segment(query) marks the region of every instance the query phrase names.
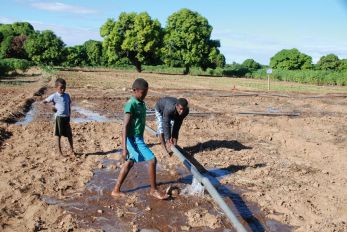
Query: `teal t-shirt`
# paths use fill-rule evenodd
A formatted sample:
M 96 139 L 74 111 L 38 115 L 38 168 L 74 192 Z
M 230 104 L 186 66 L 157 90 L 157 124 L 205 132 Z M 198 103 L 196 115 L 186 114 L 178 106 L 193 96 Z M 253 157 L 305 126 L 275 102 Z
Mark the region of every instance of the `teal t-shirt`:
M 143 136 L 145 128 L 146 116 L 146 106 L 144 102 L 137 99 L 133 96 L 132 96 L 125 105 L 124 108 L 124 112 L 126 113 L 130 113 L 131 115 L 130 125 L 127 132 L 127 137 L 134 136 Z

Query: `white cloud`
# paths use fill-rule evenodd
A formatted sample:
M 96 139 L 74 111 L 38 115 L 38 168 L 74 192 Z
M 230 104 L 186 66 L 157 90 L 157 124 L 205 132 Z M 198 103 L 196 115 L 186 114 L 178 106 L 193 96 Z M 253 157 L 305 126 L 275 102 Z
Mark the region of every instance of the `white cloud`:
M 0 16 L 0 23 L 5 24 L 9 24 L 14 22 L 14 20 L 10 18 Z
M 52 31 L 59 37 L 69 46 L 77 45 L 81 44 L 90 39 L 97 40 L 101 41 L 102 39 L 99 34 L 99 28 L 89 28 L 73 27 L 69 27 L 61 25 L 55 24 L 48 24 L 40 21 L 26 20 L 20 20 L 12 18 L 0 17 L 0 23 L 7 24 L 8 24 L 16 22 L 28 22 L 37 30 L 41 31 L 46 30 L 50 30 Z
M 71 13 L 78 14 L 93 14 L 97 12 L 96 10 L 88 8 L 78 6 L 74 5 L 69 5 L 64 3 L 58 2 L 32 2 L 30 5 L 35 8 L 37 9 L 50 11 L 59 12 Z
M 234 61 L 240 63 L 248 58 L 252 58 L 263 64 L 268 64 L 272 56 L 280 50 L 285 49 L 298 48 L 300 51 L 312 56 L 314 64 L 318 61 L 321 56 L 333 53 L 337 55 L 341 58 L 347 58 L 347 41 L 336 38 L 326 38 L 307 36 L 298 37 L 298 36 L 291 38 L 283 35 L 283 37 L 279 36 L 262 35 L 228 30 L 215 30 L 212 37 L 221 40 L 221 51 L 225 56 L 228 64 Z
M 64 43 L 68 45 L 69 46 L 78 45 L 83 43 L 86 41 L 91 39 L 96 40 L 102 40 L 102 39 L 99 34 L 99 28 L 86 28 L 74 27 L 70 27 L 54 24 L 47 24 L 42 22 L 32 21 L 28 20 L 34 27 L 37 30 L 51 30 L 64 41 Z

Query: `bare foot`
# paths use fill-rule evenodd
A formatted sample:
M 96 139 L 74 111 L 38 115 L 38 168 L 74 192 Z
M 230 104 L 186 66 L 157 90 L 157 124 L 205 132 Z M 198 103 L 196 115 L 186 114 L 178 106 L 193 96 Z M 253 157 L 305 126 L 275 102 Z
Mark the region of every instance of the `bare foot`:
M 169 198 L 169 195 L 165 193 L 161 193 L 157 190 L 151 190 L 150 193 L 150 195 L 160 200 L 165 200 Z
M 125 197 L 126 195 L 126 194 L 122 192 L 112 190 L 114 191 L 111 192 L 111 196 L 119 198 L 117 197 Z
M 78 154 L 73 150 L 71 150 L 69 155 L 76 156 Z
M 59 150 L 56 154 L 59 156 L 65 157 L 65 155 L 60 151 Z

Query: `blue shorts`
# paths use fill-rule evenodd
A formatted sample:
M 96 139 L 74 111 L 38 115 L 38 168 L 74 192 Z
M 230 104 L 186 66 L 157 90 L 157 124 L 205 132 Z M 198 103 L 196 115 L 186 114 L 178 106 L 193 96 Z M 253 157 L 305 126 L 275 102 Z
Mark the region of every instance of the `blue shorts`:
M 148 147 L 145 143 L 143 137 L 141 136 L 137 136 L 133 137 L 127 137 L 127 147 L 128 153 L 127 160 L 130 160 L 135 162 L 139 162 L 148 161 L 154 159 L 155 157 L 153 153 Z

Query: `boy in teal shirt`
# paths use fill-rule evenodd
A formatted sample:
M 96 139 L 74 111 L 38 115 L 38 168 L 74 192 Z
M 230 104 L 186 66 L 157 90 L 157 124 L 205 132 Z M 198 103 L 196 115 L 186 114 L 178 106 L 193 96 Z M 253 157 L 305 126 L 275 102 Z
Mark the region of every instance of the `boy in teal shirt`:
M 150 195 L 159 199 L 167 199 L 169 195 L 161 193 L 157 190 L 156 179 L 156 165 L 157 161 L 153 153 L 144 142 L 143 136 L 145 128 L 146 116 L 146 106 L 144 100 L 148 91 L 148 82 L 141 78 L 137 78 L 132 87 L 134 94 L 124 106 L 124 117 L 122 139 L 122 156 L 125 161 L 124 165 L 122 167 L 115 186 L 111 194 L 113 196 L 120 197 L 126 195 L 120 191 L 121 186 L 130 170 L 135 162 L 149 161 L 150 187 Z

